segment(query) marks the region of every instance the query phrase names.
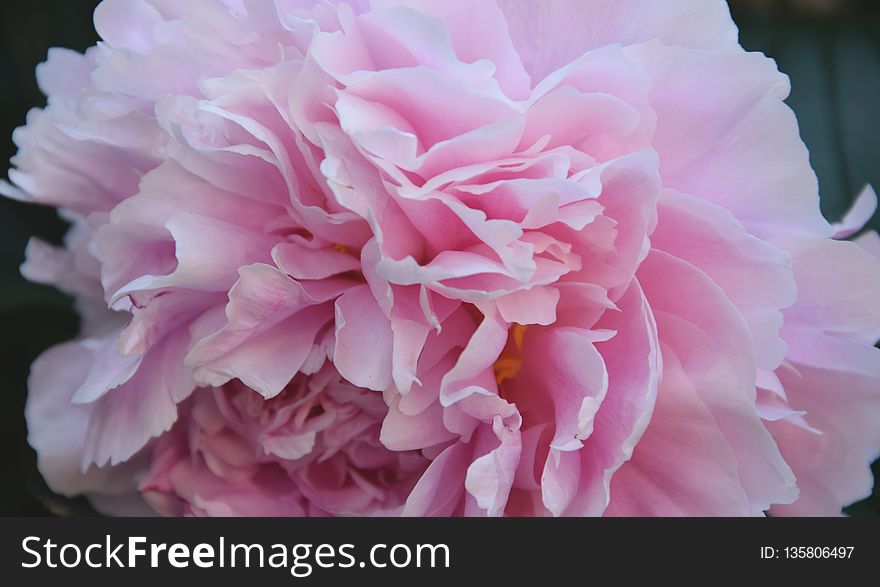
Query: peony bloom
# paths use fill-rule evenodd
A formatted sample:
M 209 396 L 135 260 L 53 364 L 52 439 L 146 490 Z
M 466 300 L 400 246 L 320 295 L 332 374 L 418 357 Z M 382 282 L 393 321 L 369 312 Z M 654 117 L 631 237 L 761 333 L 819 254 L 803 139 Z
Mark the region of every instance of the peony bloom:
M 832 226 L 819 213 L 817 183 L 786 98 L 790 85 L 771 59 L 741 49 L 725 1 L 430 0 L 104 0 L 94 15 L 101 42 L 83 55 L 55 48 L 36 72 L 49 106 L 32 112 L 14 137 L 19 148 L 4 195 L 58 207 L 73 224 L 65 248 L 32 241 L 22 272 L 33 280 L 56 285 L 76 297 L 83 316 L 82 336 L 46 352 L 33 366 L 26 417 L 41 471 L 53 490 L 88 495 L 104 512 L 132 513 L 149 505 L 163 515 L 279 515 L 832 515 L 872 490 L 869 463 L 880 451 L 880 265 L 880 240 L 874 232 L 848 242 L 877 207 L 875 194 L 867 188 L 848 217 Z

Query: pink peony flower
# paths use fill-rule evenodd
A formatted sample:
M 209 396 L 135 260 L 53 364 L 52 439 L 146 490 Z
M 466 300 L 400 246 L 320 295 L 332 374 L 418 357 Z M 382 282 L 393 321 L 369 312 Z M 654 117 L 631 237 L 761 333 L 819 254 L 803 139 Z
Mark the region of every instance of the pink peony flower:
M 722 0 L 497 1 L 104 0 L 94 17 L 103 41 L 82 55 L 55 48 L 36 74 L 49 100 L 14 136 L 19 148 L 4 195 L 59 207 L 73 224 L 65 249 L 32 241 L 23 273 L 75 295 L 84 317 L 82 338 L 49 350 L 33 366 L 27 417 L 41 472 L 58 493 L 87 495 L 104 511 L 129 514 L 147 503 L 164 515 L 763 515 L 832 515 L 872 490 L 868 463 L 880 453 L 880 305 L 880 240 L 874 232 L 848 243 L 877 206 L 869 188 L 849 216 L 833 227 L 820 216 L 816 180 L 785 98 L 790 87 L 771 59 L 742 50 Z

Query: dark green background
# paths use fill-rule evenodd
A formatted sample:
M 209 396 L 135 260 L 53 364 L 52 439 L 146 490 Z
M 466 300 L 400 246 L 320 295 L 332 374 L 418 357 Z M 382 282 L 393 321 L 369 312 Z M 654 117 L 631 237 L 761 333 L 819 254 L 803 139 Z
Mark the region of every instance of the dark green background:
M 830 219 L 838 219 L 865 183 L 880 187 L 880 1 L 855 2 L 852 9 L 835 14 L 819 16 L 797 12 L 787 2 L 766 0 L 778 8 L 753 13 L 737 2 L 731 2 L 745 48 L 763 51 L 778 60 L 781 69 L 792 77 L 793 91 L 789 102 L 798 114 L 802 132 L 820 180 L 823 210 Z M 34 455 L 27 445 L 23 414 L 28 368 L 33 359 L 48 346 L 75 336 L 78 322 L 68 299 L 51 289 L 26 282 L 17 273 L 28 237 L 35 234 L 57 243 L 66 229 L 53 210 L 20 204 L 0 198 L 0 373 L 4 374 L 2 411 L 0 421 L 5 468 L 0 485 L 0 515 L 32 515 L 88 511 L 81 501 L 71 502 L 50 495 L 36 471 Z M 45 103 L 35 84 L 34 66 L 45 58 L 48 47 L 61 46 L 82 50 L 97 40 L 90 17 L 96 0 L 29 0 L 21 2 L 5 2 L 0 12 L 0 158 L 5 161 L 16 151 L 10 139 L 12 130 L 23 123 L 28 108 Z M 880 515 L 880 502 L 876 485 L 874 496 L 849 509 L 853 515 Z M 880 227 L 876 215 L 871 226 Z

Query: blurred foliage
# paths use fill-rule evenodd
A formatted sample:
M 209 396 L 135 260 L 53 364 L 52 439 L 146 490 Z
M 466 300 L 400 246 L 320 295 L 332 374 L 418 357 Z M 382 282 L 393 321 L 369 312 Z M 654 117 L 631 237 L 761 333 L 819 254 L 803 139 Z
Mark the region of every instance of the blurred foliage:
M 730 0 L 732 11 L 741 29 L 741 40 L 746 49 L 762 51 L 778 60 L 780 68 L 791 76 L 793 88 L 789 103 L 798 114 L 802 135 L 811 152 L 811 159 L 819 177 L 823 211 L 832 220 L 840 218 L 864 183 L 880 184 L 880 2 L 874 0 Z M 0 427 L 6 458 L 5 483 L 0 484 L 0 515 L 77 515 L 91 512 L 84 500 L 68 500 L 51 494 L 36 469 L 33 451 L 27 446 L 24 412 L 28 366 L 43 349 L 76 335 L 77 320 L 69 299 L 49 288 L 25 282 L 18 273 L 27 239 L 33 234 L 58 244 L 66 228 L 53 210 L 20 204 L 0 197 L 0 321 L 5 335 L 0 339 L 0 367 L 5 376 L 7 397 Z M 90 16 L 98 0 L 29 0 L 25 2 L 5 2 L 0 12 L 0 90 L 0 159 L 5 161 L 16 152 L 9 138 L 13 129 L 23 123 L 28 108 L 45 104 L 34 80 L 34 66 L 43 60 L 50 45 L 83 50 L 97 40 Z M 849 509 L 852 515 L 880 515 L 880 502 L 876 486 L 874 496 Z M 870 225 L 880 228 L 876 215 Z M 880 475 L 880 467 L 875 463 L 875 477 Z

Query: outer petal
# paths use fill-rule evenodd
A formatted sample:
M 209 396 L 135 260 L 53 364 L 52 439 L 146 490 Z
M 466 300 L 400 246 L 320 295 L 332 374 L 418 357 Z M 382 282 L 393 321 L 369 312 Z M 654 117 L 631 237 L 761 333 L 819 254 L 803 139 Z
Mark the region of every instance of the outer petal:
M 741 516 L 755 513 L 739 482 L 736 458 L 710 413 L 698 396 L 673 351 L 663 348 L 664 374 L 651 423 L 636 449 L 632 459 L 619 470 L 612 481 L 611 500 L 606 513 L 612 516 Z
M 847 238 L 860 231 L 875 214 L 878 206 L 878 201 L 876 193 L 872 187 L 868 185 L 860 192 L 851 208 L 840 222 L 833 225 L 835 231 L 834 238 Z
M 696 266 L 714 281 L 743 315 L 748 323 L 755 343 L 758 367 L 773 370 L 782 362 L 786 348 L 778 333 L 783 320 L 781 310 L 792 305 L 796 298 L 796 285 L 792 271 L 790 255 L 748 234 L 734 216 L 724 209 L 702 199 L 666 190 L 658 207 L 658 225 L 651 238 L 653 248 L 665 251 Z
M 795 478 L 761 420 L 756 407 L 756 371 L 754 350 L 746 323 L 719 288 L 693 266 L 659 251 L 654 251 L 640 268 L 639 276 L 656 317 L 660 338 L 677 357 L 684 374 L 700 399 L 712 415 L 736 457 L 740 482 L 752 504 L 754 513 L 761 513 L 774 503 L 789 503 L 797 497 Z
M 627 49 L 628 55 L 644 65 L 652 82 L 651 103 L 657 114 L 657 131 L 652 143 L 660 154 L 660 170 L 666 187 L 703 198 L 729 209 L 751 233 L 764 238 L 784 233 L 830 236 L 832 231 L 819 212 L 818 186 L 806 148 L 800 139 L 795 115 L 782 101 L 788 94 L 790 86 L 787 77 L 779 73 L 773 61 L 759 54 L 718 54 L 663 46 L 657 42 Z
M 109 392 L 98 400 L 90 419 L 83 465 L 87 466 L 94 461 L 99 467 L 109 463 L 114 465 L 127 460 L 145 446 L 149 440 L 169 430 L 177 418 L 177 403 L 187 397 L 195 387 L 191 369 L 182 364 L 181 357 L 185 356 L 190 340 L 187 328 L 179 328 L 154 345 L 145 356 L 137 371 L 129 380 Z
M 796 305 L 785 312 L 786 321 L 808 326 L 820 331 L 830 331 L 857 335 L 864 332 L 870 334 L 880 330 L 880 307 L 876 304 L 880 291 L 880 260 L 856 243 L 826 239 L 792 239 L 779 239 L 779 245 L 791 252 L 794 260 L 793 268 L 798 288 L 798 297 Z M 872 344 L 877 340 L 868 340 Z
M 67 343 L 48 350 L 33 364 L 29 381 L 29 394 L 26 410 L 30 444 L 37 452 L 39 470 L 53 491 L 69 496 L 89 493 L 118 496 L 134 491 L 136 484 L 134 477 L 144 465 L 141 459 L 135 459 L 119 467 L 82 467 L 86 446 L 86 437 L 94 405 L 76 405 L 71 402 L 73 393 L 85 377 L 91 358 L 91 351 L 78 343 Z
M 587 51 L 615 43 L 626 45 L 657 39 L 666 44 L 703 49 L 722 49 L 730 51 L 739 51 L 736 26 L 732 22 L 727 4 L 720 0 L 679 0 L 673 3 L 660 3 L 649 0 L 545 0 L 537 3 L 527 0 L 498 0 L 505 14 L 514 43 L 533 81 L 538 82 L 553 71 L 567 64 Z
M 822 431 L 818 434 L 785 421 L 771 423 L 770 428 L 782 452 L 797 476 L 800 498 L 792 504 L 774 506 L 770 512 L 775 515 L 812 516 L 839 516 L 843 507 L 870 495 L 873 487 L 873 478 L 868 463 L 880 456 L 880 436 L 876 423 L 880 413 L 880 393 L 877 388 L 876 378 L 836 371 L 833 366 L 823 369 L 798 366 L 799 374 L 781 371 L 781 377 L 793 407 L 807 411 L 805 418 L 810 425 Z M 844 392 L 847 396 L 845 400 L 839 396 Z M 878 363 L 874 361 L 875 372 Z

